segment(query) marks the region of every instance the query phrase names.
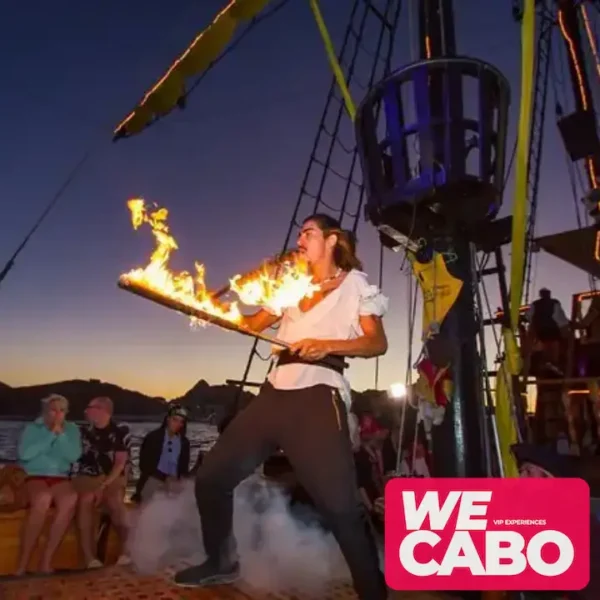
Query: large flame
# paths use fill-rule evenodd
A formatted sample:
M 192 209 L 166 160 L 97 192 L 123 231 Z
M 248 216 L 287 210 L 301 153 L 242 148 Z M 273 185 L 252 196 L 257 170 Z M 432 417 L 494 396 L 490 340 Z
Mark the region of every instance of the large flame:
M 309 273 L 308 265 L 304 259 L 295 253 L 289 253 L 281 257 L 267 262 L 259 269 L 244 275 L 237 275 L 230 279 L 230 289 L 237 294 L 243 304 L 254 306 L 260 306 L 268 309 L 276 315 L 281 315 L 284 309 L 298 305 L 303 298 L 310 297 L 319 289 L 318 285 L 312 283 L 312 277 Z
M 163 208 L 148 209 L 143 199 L 137 198 L 128 201 L 133 227 L 137 229 L 144 224 L 150 225 L 156 244 L 147 267 L 134 269 L 122 276 L 122 280 L 132 282 L 215 316 L 237 323 L 242 320 L 242 315 L 236 302 L 227 305 L 221 303 L 206 287 L 204 266 L 196 261 L 195 266 L 196 272 L 195 276 L 186 271 L 175 273 L 169 269 L 169 260 L 173 251 L 179 249 L 176 241 L 170 232 L 167 222 L 168 210 Z M 278 315 L 285 309 L 297 305 L 305 297 L 310 297 L 320 287 L 312 283 L 307 263 L 294 253 L 289 253 L 279 258 L 265 262 L 260 269 L 244 275 L 235 275 L 230 281 L 230 289 L 237 294 L 242 303 L 252 306 L 263 307 Z

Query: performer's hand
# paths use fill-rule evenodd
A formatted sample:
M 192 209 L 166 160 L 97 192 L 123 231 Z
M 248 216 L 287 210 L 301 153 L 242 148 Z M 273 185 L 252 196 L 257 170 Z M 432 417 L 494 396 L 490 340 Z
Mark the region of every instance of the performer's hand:
M 325 340 L 306 339 L 293 343 L 290 348 L 290 352 L 293 354 L 297 354 L 301 358 L 312 361 L 316 361 L 320 360 L 329 354 L 328 345 Z

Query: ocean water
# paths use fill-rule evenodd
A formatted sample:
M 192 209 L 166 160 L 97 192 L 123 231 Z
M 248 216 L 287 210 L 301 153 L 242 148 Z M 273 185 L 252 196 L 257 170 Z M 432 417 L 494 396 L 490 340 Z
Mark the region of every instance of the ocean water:
M 17 446 L 20 434 L 27 422 L 13 421 L 0 421 L 0 463 L 7 462 L 14 462 L 17 458 Z M 216 427 L 202 423 L 189 423 L 187 431 L 191 446 L 191 466 L 193 466 L 200 451 L 206 451 L 213 445 L 218 435 Z M 128 423 L 132 434 L 131 454 L 133 463 L 133 480 L 137 479 L 139 474 L 137 467 L 140 447 L 144 436 L 150 431 L 158 427 L 160 423 L 154 422 Z

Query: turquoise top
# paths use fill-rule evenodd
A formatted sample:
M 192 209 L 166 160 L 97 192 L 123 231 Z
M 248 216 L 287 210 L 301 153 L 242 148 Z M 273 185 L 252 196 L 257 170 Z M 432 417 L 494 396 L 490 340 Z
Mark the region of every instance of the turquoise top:
M 82 452 L 82 447 L 79 427 L 75 423 L 65 422 L 63 432 L 59 434 L 54 433 L 47 428 L 41 417 L 25 426 L 20 439 L 18 449 L 19 462 L 27 474 L 33 476 L 67 476 L 73 463 L 78 460 Z

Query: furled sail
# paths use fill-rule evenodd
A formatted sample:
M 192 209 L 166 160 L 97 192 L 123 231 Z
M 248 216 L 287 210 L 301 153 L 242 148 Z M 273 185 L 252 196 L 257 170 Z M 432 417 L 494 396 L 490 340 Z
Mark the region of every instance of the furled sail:
M 233 37 L 239 25 L 254 18 L 271 0 L 230 0 L 226 7 L 222 9 L 205 29 L 197 35 L 189 46 L 172 64 L 166 72 L 146 94 L 134 109 L 117 127 L 114 132 L 114 139 L 126 137 L 139 133 L 157 118 L 168 113 L 180 104 L 185 95 L 186 83 L 189 78 L 202 74 L 221 54 Z

